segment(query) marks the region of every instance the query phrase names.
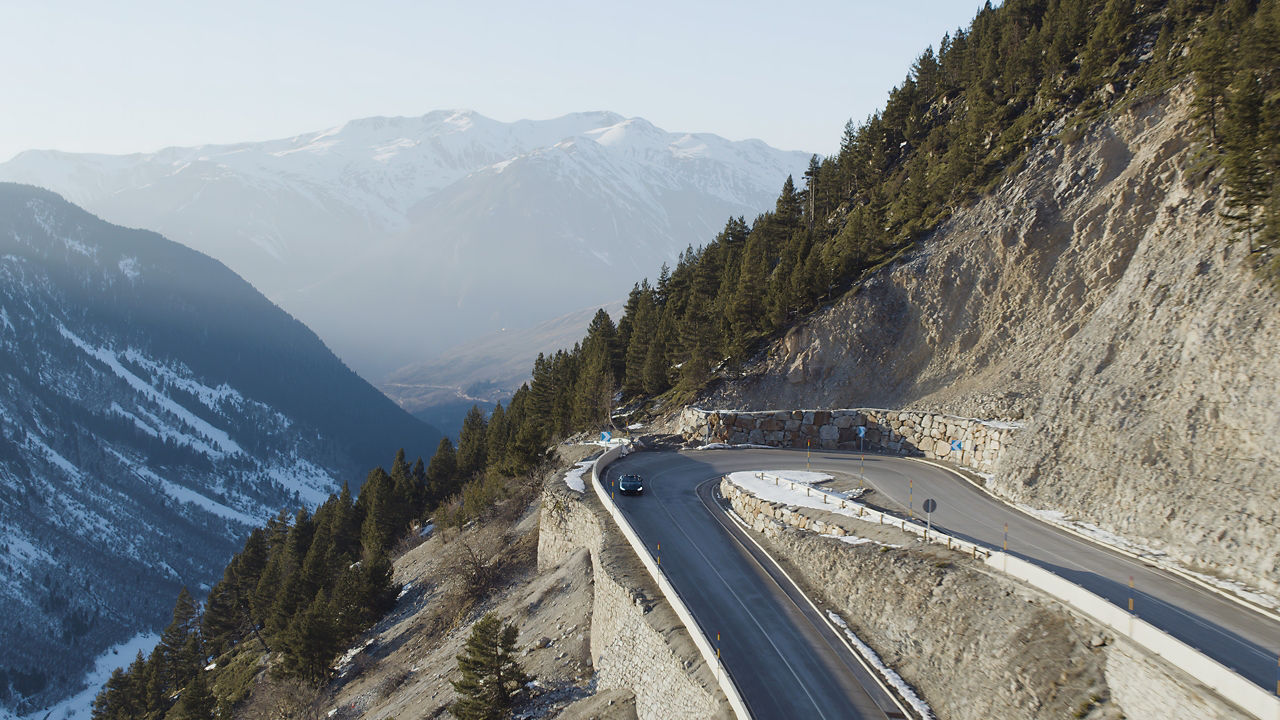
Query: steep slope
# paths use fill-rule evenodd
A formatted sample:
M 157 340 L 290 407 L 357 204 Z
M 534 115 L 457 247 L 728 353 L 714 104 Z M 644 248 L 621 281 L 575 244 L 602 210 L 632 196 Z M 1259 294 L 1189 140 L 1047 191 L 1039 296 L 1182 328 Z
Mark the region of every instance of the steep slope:
M 342 365 L 304 325 L 285 314 L 218 262 L 154 234 L 111 226 L 43 189 L 0 183 L 0 555 L 0 616 L 0 705 L 24 711 L 41 707 L 73 690 L 92 657 L 111 644 L 164 624 L 179 586 L 198 589 L 215 579 L 245 533 L 271 515 L 316 502 L 347 480 L 354 482 L 400 447 L 424 453 L 440 439 L 437 431 L 413 419 Z
M 1190 566 L 1274 591 L 1279 590 L 1280 486 L 1274 469 L 1280 457 L 1267 432 L 1280 422 L 1280 318 L 1274 293 L 1252 270 L 1249 249 L 1222 217 L 1225 204 L 1218 178 L 1204 174 L 1190 92 L 1185 84 L 1169 96 L 1139 103 L 1094 124 L 1074 143 L 1047 137 L 1033 148 L 1022 171 L 1012 174 L 987 197 L 957 212 L 910 255 L 879 272 L 773 344 L 737 379 L 717 387 L 703 402 L 721 407 L 917 407 L 981 417 L 1019 418 L 1024 422 L 995 472 L 992 489 L 1016 501 L 1056 509 L 1155 547 Z
M 150 154 L 111 156 L 29 151 L 0 166 L 0 178 L 49 187 L 112 222 L 153 229 L 222 261 L 319 333 L 348 363 L 371 378 L 503 327 L 526 326 L 588 305 L 616 300 L 638 275 L 652 272 L 687 246 L 706 240 L 730 215 L 752 216 L 768 207 L 787 175 L 803 172 L 808 154 L 775 150 L 758 141 L 730 142 L 714 135 L 669 133 L 641 120 L 604 112 L 578 113 L 543 121 L 498 122 L 472 112 L 437 111 L 418 118 L 367 118 L 327 131 L 267 142 L 169 149 Z M 367 323 L 373 314 L 386 318 L 385 323 Z M 546 282 L 550 274 L 574 282 Z

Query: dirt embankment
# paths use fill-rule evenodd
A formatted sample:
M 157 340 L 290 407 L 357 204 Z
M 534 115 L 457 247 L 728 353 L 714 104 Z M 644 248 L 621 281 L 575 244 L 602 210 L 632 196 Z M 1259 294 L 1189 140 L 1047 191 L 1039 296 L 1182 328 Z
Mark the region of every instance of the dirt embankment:
M 595 581 L 590 555 L 581 547 L 538 570 L 537 553 L 542 505 L 540 497 L 528 502 L 508 499 L 489 515 L 463 529 L 437 529 L 429 538 L 405 543 L 410 549 L 395 558 L 395 581 L 404 587 L 395 609 L 362 638 L 344 659 L 336 679 L 320 691 L 262 674 L 252 696 L 239 712 L 238 718 L 363 718 L 371 720 L 398 718 L 450 718 L 447 708 L 457 697 L 450 682 L 460 679 L 456 661 L 476 620 L 490 610 L 519 627 L 519 662 L 537 683 L 517 711 L 525 718 L 636 718 L 634 693 L 624 688 L 600 689 L 591 651 Z M 567 467 L 591 450 L 570 447 L 560 464 Z M 547 476 L 547 482 L 564 487 L 562 468 Z
M 797 327 L 747 370 L 746 378 L 722 385 L 698 403 L 703 407 L 759 409 L 869 407 L 906 408 L 984 418 L 1017 418 L 1023 421 L 995 469 L 994 490 L 1015 501 L 1057 509 L 1171 554 L 1178 562 L 1280 592 L 1280 444 L 1270 438 L 1280 419 L 1280 308 L 1275 292 L 1251 272 L 1247 243 L 1237 239 L 1224 219 L 1220 185 L 1206 173 L 1187 88 L 1099 120 L 1074 142 L 1046 139 L 1029 153 L 1025 165 L 987 197 L 958 212 L 911 254 Z

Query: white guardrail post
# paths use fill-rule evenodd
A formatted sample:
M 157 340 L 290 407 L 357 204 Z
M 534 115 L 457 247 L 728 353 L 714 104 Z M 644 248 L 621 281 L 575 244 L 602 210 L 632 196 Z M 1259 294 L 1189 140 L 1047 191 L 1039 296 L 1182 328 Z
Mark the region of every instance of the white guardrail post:
M 1260 720 L 1280 719 L 1280 695 L 1274 695 L 1187 644 L 1086 589 L 1047 570 L 1004 552 L 991 550 L 933 529 L 886 514 L 865 505 L 819 488 L 812 489 L 837 500 L 841 509 L 858 509 L 859 518 L 884 524 L 886 518 L 900 521 L 902 530 L 921 535 L 924 541 L 940 544 L 971 554 L 975 559 L 982 557 L 985 564 L 1036 587 L 1181 669 Z M 762 481 L 771 476 L 759 472 Z M 790 489 L 795 490 L 795 483 L 790 483 Z
M 596 460 L 592 467 L 592 479 L 595 492 L 618 526 L 688 631 L 705 660 L 714 671 L 719 685 L 724 693 L 736 717 L 740 720 L 751 720 L 752 716 L 748 710 L 735 682 L 721 661 L 709 640 L 695 620 L 679 594 L 663 574 L 649 551 L 625 517 L 611 500 L 601 481 L 608 465 L 627 453 L 626 446 L 620 445 L 607 451 Z

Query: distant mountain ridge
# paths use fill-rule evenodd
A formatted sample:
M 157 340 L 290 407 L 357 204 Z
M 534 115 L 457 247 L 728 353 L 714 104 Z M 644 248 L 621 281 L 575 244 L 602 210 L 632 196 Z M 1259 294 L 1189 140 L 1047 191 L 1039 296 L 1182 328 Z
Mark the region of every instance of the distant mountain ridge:
M 148 228 L 219 259 L 318 332 L 351 365 L 372 379 L 503 327 L 521 327 L 622 296 L 637 276 L 652 275 L 687 246 L 705 243 L 732 215 L 752 217 L 771 206 L 786 176 L 803 172 L 810 155 L 776 150 L 757 140 L 733 142 L 712 134 L 669 133 L 644 120 L 605 112 L 576 113 L 548 120 L 500 122 L 469 111 L 438 111 L 414 118 L 366 118 L 329 130 L 264 142 L 165 149 L 155 153 L 114 156 L 29 150 L 0 165 L 0 179 L 47 186 L 113 223 Z
M 355 488 L 366 472 L 402 447 L 412 454 L 428 454 L 441 437 L 437 431 L 409 416 L 348 369 L 308 330 L 215 260 L 156 235 L 110 225 L 43 189 L 0 182 L 0 568 L 0 709 L 28 711 L 43 707 L 72 691 L 93 657 L 112 644 L 165 623 L 177 588 L 187 584 L 196 595 L 216 578 L 248 530 L 276 513 L 314 504 L 349 480 Z

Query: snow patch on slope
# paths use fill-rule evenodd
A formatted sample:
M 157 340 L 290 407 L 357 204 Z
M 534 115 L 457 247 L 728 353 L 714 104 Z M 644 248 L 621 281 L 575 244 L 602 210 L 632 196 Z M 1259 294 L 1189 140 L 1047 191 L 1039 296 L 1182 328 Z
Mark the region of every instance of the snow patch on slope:
M 189 503 L 219 517 L 252 527 L 262 524 L 270 515 L 266 513 L 259 517 L 249 515 L 201 494 L 191 489 L 172 482 L 160 476 L 139 462 L 130 459 L 114 449 L 107 450 L 122 463 L 139 476 L 151 481 L 169 497 L 181 503 Z
M 585 484 L 583 476 L 594 464 L 595 459 L 577 463 L 574 468 L 567 471 L 565 475 L 565 482 L 569 488 L 579 493 L 585 493 Z
M 849 627 L 842 617 L 835 613 L 828 611 L 828 618 L 835 624 L 841 628 L 849 641 L 856 648 L 858 652 L 901 696 L 916 712 L 918 716 L 927 720 L 936 720 L 930 706 L 916 694 L 915 690 L 900 677 L 896 672 L 885 664 L 876 652 L 862 641 Z
M 43 453 L 47 460 L 60 469 L 68 476 L 78 481 L 83 481 L 83 475 L 79 468 L 62 456 L 33 434 L 27 433 L 26 442 Z
M 138 278 L 141 274 L 138 268 L 138 262 L 137 258 L 131 257 L 124 257 L 118 263 L 118 267 L 122 274 L 132 280 Z
M 206 446 L 200 449 L 210 453 L 216 457 L 221 457 L 225 454 L 238 455 L 245 454 L 238 444 L 234 442 L 226 432 L 217 428 L 194 414 L 138 377 L 122 365 L 115 354 L 108 350 L 92 346 L 59 323 L 59 331 L 63 336 L 84 352 L 104 363 L 115 373 L 146 398 L 171 413 L 202 436 L 218 446 L 219 450 Z M 193 447 L 203 443 L 189 436 L 175 433 L 173 439 L 185 442 Z M 159 418 L 153 418 L 160 425 Z
M 82 681 L 86 686 L 84 690 L 50 708 L 40 710 L 26 716 L 18 716 L 0 708 L 0 720 L 89 720 L 92 716 L 92 704 L 97 694 L 116 669 L 125 669 L 141 651 L 144 657 L 148 656 L 160 639 L 156 633 L 140 633 L 134 637 L 107 650 L 96 659 L 94 669 L 88 673 Z

